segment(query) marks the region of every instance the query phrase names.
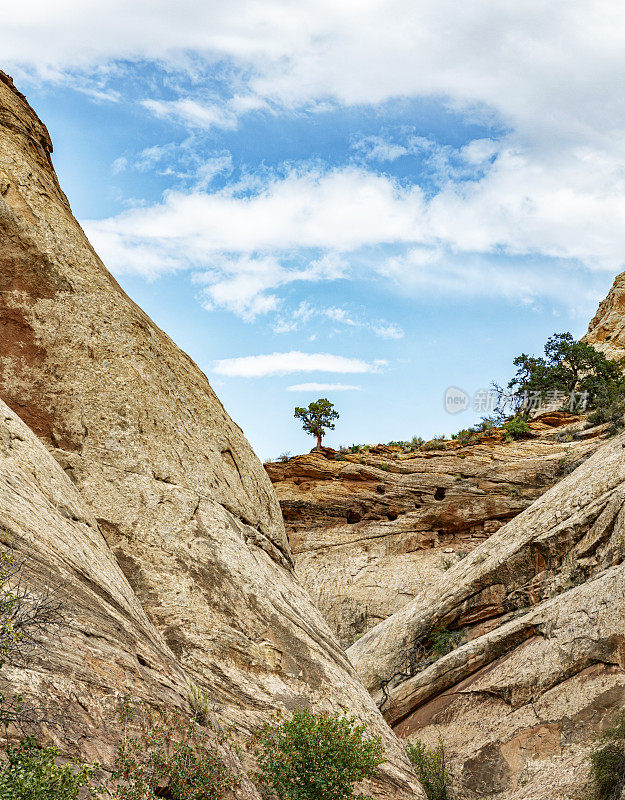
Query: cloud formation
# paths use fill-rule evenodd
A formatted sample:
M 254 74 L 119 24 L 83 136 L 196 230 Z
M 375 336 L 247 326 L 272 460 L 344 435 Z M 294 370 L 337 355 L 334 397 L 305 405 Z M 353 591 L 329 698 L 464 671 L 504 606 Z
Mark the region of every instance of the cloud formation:
M 258 378 L 273 375 L 283 375 L 300 372 L 323 372 L 349 374 L 379 372 L 387 363 L 381 359 L 370 362 L 356 358 L 352 358 L 326 353 L 305 353 L 298 351 L 291 351 L 282 353 L 277 352 L 270 354 L 223 359 L 216 361 L 213 367 L 213 372 L 219 375 L 230 377 Z
M 193 269 L 206 308 L 223 307 L 248 319 L 281 309 L 280 289 L 294 283 L 389 277 L 399 287 L 446 285 L 453 291 L 470 286 L 471 293 L 508 297 L 526 282 L 535 298 L 550 281 L 541 271 L 526 266 L 511 277 L 501 264 L 492 281 L 474 275 L 477 256 L 519 258 L 541 256 L 593 270 L 620 271 L 625 247 L 625 176 L 597 154 L 586 151 L 583 171 L 566 154 L 530 159 L 503 144 L 493 161 L 493 147 L 480 140 L 455 152 L 452 160 L 446 147 L 440 155 L 440 190 L 428 197 L 420 187 L 361 167 L 293 169 L 282 175 L 258 175 L 251 192 L 240 181 L 217 191 L 169 191 L 158 204 L 131 209 L 109 219 L 85 222 L 86 231 L 107 264 L 118 274 L 133 272 L 152 277 L 167 271 Z M 478 180 L 459 180 L 448 174 L 450 163 L 482 167 L 487 160 L 488 166 Z M 464 278 L 459 272 L 459 255 L 466 253 Z M 397 251 L 381 257 L 379 247 Z M 370 254 L 373 248 L 379 248 L 375 259 Z
M 286 391 L 295 392 L 325 392 L 348 391 L 362 391 L 362 386 L 338 383 L 312 383 L 305 383 L 288 386 Z
M 302 0 L 296 4 L 283 0 L 233 0 L 225 4 L 216 0 L 136 0 L 130 5 L 122 0 L 101 3 L 94 0 L 66 0 L 62 4 L 33 0 L 28 4 L 4 4 L 0 12 L 0 42 L 4 63 L 34 69 L 51 77 L 71 70 L 101 69 L 121 59 L 152 59 L 195 76 L 205 67 L 225 60 L 236 77 L 231 95 L 242 107 L 264 101 L 292 108 L 328 99 L 343 104 L 379 103 L 391 97 L 439 96 L 474 113 L 492 109 L 516 127 L 566 131 L 568 136 L 602 138 L 621 126 L 625 99 L 614 76 L 622 74 L 625 57 L 625 7 L 610 0 L 561 0 L 554 2 L 501 0 L 496 4 L 470 0 L 459 5 L 455 0 L 368 0 L 358 3 L 337 3 L 330 0 Z
M 121 99 L 109 86 L 109 77 L 144 62 L 163 65 L 172 97 L 149 96 L 148 83 L 142 107 L 156 115 L 176 120 L 189 128 L 234 129 L 246 113 L 274 114 L 342 106 L 377 105 L 395 98 L 434 98 L 469 121 L 494 120 L 505 133 L 497 143 L 482 138 L 454 150 L 419 138 L 365 137 L 354 145 L 363 165 L 294 168 L 279 175 L 258 175 L 254 187 L 234 185 L 213 193 L 202 187 L 166 193 L 161 202 L 85 225 L 103 257 L 117 273 L 133 272 L 153 277 L 168 271 L 191 269 L 199 273 L 202 301 L 209 307 L 224 307 L 248 319 L 280 309 L 282 288 L 299 281 L 335 280 L 337 274 L 310 265 L 322 259 L 342 259 L 341 276 L 390 276 L 403 285 L 450 283 L 459 256 L 541 257 L 570 262 L 571 269 L 619 271 L 625 250 L 625 97 L 618 78 L 625 71 L 625 6 L 610 0 L 570 0 L 484 3 L 478 0 L 371 0 L 337 3 L 330 0 L 198 2 L 194 0 L 109 0 L 66 0 L 61 4 L 33 0 L 28 4 L 4 4 L 0 11 L 0 49 L 9 68 L 67 83 L 110 102 Z M 419 151 L 431 171 L 437 191 L 428 194 L 416 183 L 400 182 L 374 169 Z M 510 281 L 503 266 L 494 282 L 477 279 L 484 292 L 508 295 Z M 365 250 L 389 246 L 399 251 L 373 265 Z M 527 280 L 537 288 L 549 283 L 536 268 Z M 218 74 L 220 91 L 202 79 Z

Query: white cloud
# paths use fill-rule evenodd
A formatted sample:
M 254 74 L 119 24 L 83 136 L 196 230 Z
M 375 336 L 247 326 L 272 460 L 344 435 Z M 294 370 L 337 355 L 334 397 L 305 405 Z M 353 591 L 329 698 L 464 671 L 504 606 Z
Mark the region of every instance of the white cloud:
M 327 353 L 305 353 L 297 351 L 224 359 L 215 362 L 213 371 L 217 374 L 229 377 L 262 377 L 270 375 L 282 375 L 300 372 L 325 372 L 349 374 L 356 373 L 371 373 L 378 372 L 388 363 L 383 360 L 376 360 L 372 362 L 367 362 L 361 359 L 334 355 Z
M 4 4 L 0 10 L 0 43 L 4 64 L 31 66 L 48 75 L 58 76 L 62 69 L 102 66 L 115 59 L 155 59 L 194 75 L 223 58 L 241 69 L 233 95 L 244 106 L 249 96 L 290 106 L 331 101 L 353 104 L 380 102 L 388 98 L 422 95 L 443 96 L 463 107 L 489 106 L 515 125 L 565 131 L 580 136 L 592 129 L 600 138 L 621 125 L 625 101 L 616 76 L 622 74 L 625 61 L 625 7 L 613 0 L 570 0 L 554 2 L 501 0 L 496 4 L 468 0 L 460 5 L 454 0 L 371 0 L 337 3 L 330 0 L 266 0 L 261 5 L 252 0 L 208 1 L 186 0 L 110 0 L 106 5 L 92 0 L 64 0 L 53 4 L 43 0 L 32 0 L 27 4 Z
M 433 251 L 414 249 L 403 255 L 389 258 L 378 265 L 379 273 L 405 291 L 421 295 L 427 293 L 447 298 L 451 297 L 504 299 L 525 305 L 533 305 L 540 299 L 567 303 L 571 312 L 585 317 L 592 312 L 603 295 L 604 289 L 596 290 L 601 283 L 595 284 L 582 269 L 574 270 L 558 262 L 551 264 L 550 269 L 538 268 L 513 259 L 509 264 L 495 263 L 478 255 L 467 256 L 461 255 L 440 260 Z
M 224 102 L 205 103 L 189 98 L 168 101 L 151 99 L 142 100 L 142 105 L 160 118 L 170 118 L 191 126 L 203 129 L 219 128 L 225 130 L 230 130 L 237 127 L 239 115 L 267 108 L 267 103 L 259 97 L 252 95 L 243 96 L 237 95 Z
M 345 275 L 342 259 L 330 254 L 319 259 L 310 261 L 302 267 L 284 268 L 274 256 L 254 257 L 245 255 L 231 256 L 215 255 L 212 260 L 212 268 L 203 272 L 195 272 L 194 281 L 202 286 L 202 301 L 205 308 L 209 310 L 216 306 L 232 311 L 250 321 L 260 314 L 265 314 L 278 308 L 280 304 L 280 297 L 270 291 L 299 281 L 314 282 L 337 279 Z M 299 311 L 302 319 L 303 312 Z
M 307 301 L 303 301 L 289 314 L 280 317 L 273 325 L 274 333 L 291 333 L 313 320 L 317 322 L 322 319 L 341 325 L 360 330 L 369 330 L 381 338 L 388 339 L 400 339 L 405 335 L 403 329 L 395 323 L 390 323 L 383 320 L 371 321 L 350 313 L 344 307 L 332 306 L 326 307 L 314 306 Z
M 143 208 L 136 208 L 109 219 L 87 223 L 90 231 L 106 246 L 106 240 L 142 242 L 157 247 L 173 247 L 182 262 L 210 253 L 227 251 L 244 253 L 301 248 L 321 248 L 325 250 L 349 251 L 364 245 L 398 241 L 414 241 L 426 234 L 423 226 L 425 206 L 422 190 L 417 186 L 403 186 L 388 177 L 354 167 L 347 167 L 328 170 L 316 169 L 305 171 L 293 170 L 283 177 L 263 178 L 258 190 L 250 196 L 246 184 L 235 184 L 214 193 L 169 191 L 161 203 Z M 113 264 L 118 270 L 124 265 Z
M 401 327 L 394 323 L 380 323 L 372 325 L 372 329 L 377 336 L 386 339 L 400 339 L 404 337 L 405 333 Z
M 349 391 L 361 391 L 363 387 L 355 385 L 336 383 L 303 383 L 287 387 L 287 391 L 296 392 L 316 392 Z
M 354 150 L 363 155 L 365 159 L 373 161 L 393 161 L 400 157 L 408 154 L 409 150 L 405 145 L 390 141 L 378 136 L 369 136 L 358 140 L 352 145 Z
M 428 259 L 429 283 L 458 284 L 452 274 L 457 254 L 541 255 L 608 271 L 621 270 L 625 251 L 625 96 L 619 78 L 625 70 L 625 6 L 612 0 L 500 0 L 495 4 L 476 0 L 364 0 L 360 2 L 255 0 L 205 0 L 109 0 L 63 0 L 60 4 L 33 0 L 27 4 L 5 3 L 0 8 L 0 46 L 4 64 L 24 75 L 30 70 L 104 98 L 118 99 L 106 80 L 145 58 L 164 67 L 174 99 L 147 98 L 144 105 L 153 113 L 180 121 L 192 128 L 234 129 L 241 115 L 264 108 L 269 113 L 305 109 L 318 111 L 339 105 L 378 104 L 393 98 L 433 97 L 470 119 L 491 119 L 508 131 L 498 144 L 482 139 L 456 151 L 430 147 L 425 140 L 400 141 L 372 136 L 361 147 L 368 165 L 423 148 L 440 190 L 433 196 L 362 168 L 303 170 L 268 179 L 251 198 L 240 190 L 169 192 L 160 203 L 85 226 L 107 262 L 118 272 L 138 272 L 150 276 L 181 268 L 207 272 L 204 299 L 250 317 L 280 308 L 279 289 L 294 281 L 316 279 L 305 267 L 294 268 L 288 258 L 308 247 L 345 257 L 365 248 L 389 244 L 406 249 L 393 268 L 384 260 L 365 268 L 372 274 L 393 272 L 394 280 L 414 284 L 415 251 Z M 490 282 L 475 279 L 483 293 L 508 292 L 512 281 L 503 273 Z M 208 96 L 204 79 L 218 73 L 224 97 Z M 538 270 L 528 270 L 528 285 L 545 285 Z
M 126 170 L 128 165 L 128 161 L 126 157 L 120 156 L 113 161 L 111 167 L 113 174 L 118 174 Z
M 625 251 L 625 173 L 616 171 L 594 151 L 579 151 L 574 162 L 565 154 L 533 159 L 511 148 L 504 148 L 478 181 L 443 180 L 439 191 L 428 200 L 418 186 L 404 185 L 392 178 L 352 166 L 331 169 L 293 170 L 282 176 L 259 177 L 250 196 L 247 184 L 234 184 L 218 191 L 171 191 L 156 205 L 134 208 L 107 220 L 85 222 L 85 227 L 97 250 L 116 273 L 137 272 L 150 276 L 177 269 L 198 271 L 206 305 L 224 307 L 249 318 L 280 308 L 279 288 L 298 281 L 314 282 L 392 273 L 396 283 L 412 284 L 418 256 L 434 282 L 446 263 L 460 254 L 523 256 L 541 255 L 615 273 L 621 268 Z M 383 245 L 411 251 L 410 258 L 400 257 L 391 269 L 385 258 L 365 258 L 366 249 Z M 506 284 L 505 276 L 497 280 L 475 279 L 476 290 L 489 295 Z M 474 149 L 464 148 L 473 160 L 493 151 L 482 140 Z M 312 249 L 326 252 L 322 258 L 306 262 L 306 253 Z M 544 283 L 539 273 L 529 279 L 536 288 Z

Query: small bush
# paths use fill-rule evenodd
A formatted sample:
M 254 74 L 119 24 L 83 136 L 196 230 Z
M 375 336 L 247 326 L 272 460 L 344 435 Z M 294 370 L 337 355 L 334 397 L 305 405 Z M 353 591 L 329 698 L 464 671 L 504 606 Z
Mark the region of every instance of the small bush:
M 451 437 L 460 444 L 459 445 L 463 447 L 469 445 L 475 440 L 476 436 L 476 431 L 473 429 L 464 429 L 459 431 Z
M 206 720 L 201 726 L 179 713 L 156 713 L 141 705 L 136 707 L 126 702 L 123 709 L 124 735 L 119 745 L 113 776 L 116 787 L 114 797 L 118 800 L 153 800 L 165 796 L 173 800 L 219 800 L 238 785 L 238 781 L 218 748 L 229 737 L 220 730 L 207 730 Z
M 570 452 L 567 452 L 563 458 L 558 461 L 555 472 L 557 477 L 562 478 L 570 474 L 582 463 L 584 459 L 572 459 Z
M 454 650 L 459 646 L 464 638 L 462 632 L 458 631 L 450 631 L 444 627 L 439 627 L 434 629 L 428 638 L 428 643 L 430 652 L 437 657 L 441 657 Z
M 620 800 L 625 772 L 625 753 L 622 747 L 614 743 L 608 743 L 590 755 L 591 766 L 595 790 L 595 800 Z
M 490 417 L 482 417 L 481 421 L 474 427 L 477 432 L 485 433 L 491 431 L 497 427 L 497 421 Z
M 605 732 L 602 737 L 603 744 L 595 749 L 590 755 L 591 769 L 595 792 L 595 800 L 620 800 L 625 784 L 625 713 L 621 713 L 616 725 Z
M 278 723 L 265 723 L 255 734 L 250 742 L 250 748 L 256 758 L 259 769 L 258 783 L 265 792 L 275 794 L 279 800 L 349 800 L 363 796 L 354 794 L 354 784 L 373 775 L 376 769 L 385 759 L 381 738 L 365 739 L 365 726 L 356 724 L 355 719 L 336 713 L 314 713 L 308 710 L 296 710 L 291 719 Z
M 7 664 L 25 663 L 30 655 L 41 645 L 41 633 L 60 624 L 61 616 L 61 603 L 59 597 L 59 589 L 33 583 L 33 576 L 28 574 L 28 561 L 26 557 L 16 558 L 10 549 L 1 549 L 0 554 L 0 669 Z M 53 710 L 30 705 L 19 695 L 6 696 L 0 691 L 0 726 L 16 725 L 23 733 L 28 728 L 41 722 L 44 714 Z M 10 686 L 3 676 L 0 684 Z
M 421 448 L 424 451 L 437 451 L 446 449 L 446 442 L 440 439 L 436 439 L 431 441 L 424 443 Z
M 285 451 L 279 455 L 277 460 L 280 462 L 285 463 L 289 461 L 291 457 L 291 452 L 289 451 Z
M 409 743 L 406 749 L 409 758 L 413 765 L 428 800 L 450 800 L 450 780 L 446 765 L 445 749 L 442 741 L 433 749 L 428 748 L 422 741 L 418 740 L 413 744 Z
M 188 700 L 190 705 L 194 720 L 200 725 L 205 726 L 210 726 L 211 722 L 211 717 L 213 710 L 213 704 L 210 695 L 206 690 L 202 690 L 193 684 L 191 687 Z
M 608 423 L 607 434 L 610 436 L 616 435 L 625 429 L 625 421 L 624 417 L 625 411 L 625 402 L 619 398 L 607 404 L 599 407 L 588 416 L 588 423 L 591 427 L 597 425 Z
M 527 437 L 531 432 L 527 422 L 520 417 L 516 416 L 504 423 L 502 427 L 504 431 L 507 442 L 508 441 L 521 439 Z
M 27 738 L 15 747 L 8 746 L 6 754 L 7 760 L 0 767 L 0 799 L 5 800 L 77 800 L 82 787 L 87 787 L 93 778 L 95 767 L 67 764 L 59 767 L 55 763 L 59 753 L 54 747 L 38 748 L 33 738 Z

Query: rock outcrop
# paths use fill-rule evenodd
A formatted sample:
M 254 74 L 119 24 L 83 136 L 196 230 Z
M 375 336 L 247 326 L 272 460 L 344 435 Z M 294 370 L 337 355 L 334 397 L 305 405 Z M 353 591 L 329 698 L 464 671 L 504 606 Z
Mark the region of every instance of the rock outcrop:
M 581 418 L 558 412 L 544 415 L 531 423 L 532 438 L 505 443 L 497 432 L 481 436 L 478 442 L 463 446 L 450 441 L 440 450 L 403 453 L 400 448 L 381 446 L 344 455 L 328 449 L 265 465 L 277 492 L 301 581 L 345 646 L 351 645 L 356 638 L 405 606 L 426 587 L 530 505 L 567 472 L 590 455 L 603 443 L 601 426 L 587 431 Z
M 596 314 L 590 322 L 588 332 L 582 339 L 605 353 L 608 358 L 619 359 L 625 355 L 625 271 L 616 277 L 608 295 L 600 304 Z
M 348 650 L 349 657 L 399 735 L 433 741 L 443 737 L 463 798 L 575 798 L 583 791 L 587 765 L 584 757 L 589 746 L 622 709 L 625 698 L 625 533 L 623 503 L 625 496 L 625 435 L 606 441 L 598 451 L 523 512 L 473 550 L 471 554 L 427 586 L 409 604 L 371 630 Z M 441 639 L 450 643 L 449 653 L 440 647 Z
M 100 261 L 73 216 L 50 163 L 51 143 L 46 130 L 7 76 L 0 76 L 0 396 L 39 438 L 74 485 L 72 504 L 82 503 L 70 525 L 56 518 L 46 521 L 51 553 L 61 550 L 56 536 L 72 536 L 85 564 L 75 567 L 60 554 L 70 593 L 83 603 L 75 618 L 84 620 L 84 658 L 78 678 L 97 666 L 98 648 L 108 646 L 100 632 L 120 627 L 116 656 L 121 681 L 133 683 L 132 671 L 123 679 L 125 658 L 142 682 L 140 693 L 158 702 L 162 692 L 178 704 L 186 680 L 207 691 L 221 711 L 221 718 L 241 735 L 276 711 L 307 705 L 349 710 L 384 738 L 389 758 L 371 789 L 376 798 L 422 797 L 401 747 L 382 719 L 331 632 L 292 572 L 292 558 L 278 504 L 268 478 L 239 428 L 229 418 L 203 374 L 124 293 Z M 20 524 L 32 532 L 37 528 L 39 507 L 24 508 Z M 90 591 L 102 599 L 94 605 L 77 572 L 88 569 Z M 93 732 L 78 740 L 81 757 L 90 754 L 86 742 Z M 58 669 L 72 675 L 77 668 L 69 658 Z M 49 681 L 41 665 L 40 683 Z

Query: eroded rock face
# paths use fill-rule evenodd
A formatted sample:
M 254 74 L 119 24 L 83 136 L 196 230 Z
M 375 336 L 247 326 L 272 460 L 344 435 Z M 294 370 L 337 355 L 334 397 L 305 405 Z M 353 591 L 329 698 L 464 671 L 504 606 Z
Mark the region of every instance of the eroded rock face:
M 3 552 L 20 565 L 20 580 L 36 598 L 51 590 L 53 603 L 61 608 L 53 615 L 54 624 L 43 631 L 38 644 L 4 666 L 0 675 L 1 691 L 8 701 L 17 693 L 24 698 L 26 720 L 32 719 L 29 709 L 36 709 L 34 720 L 45 719 L 44 724 L 27 725 L 26 732 L 35 732 L 41 742 L 54 744 L 65 755 L 101 764 L 106 768 L 112 766 L 119 742 L 122 705 L 125 698 L 165 711 L 189 713 L 190 681 L 161 635 L 149 619 L 119 567 L 94 518 L 69 478 L 21 419 L 0 400 L 0 534 Z M 220 746 L 222 756 L 242 782 L 235 793 L 238 800 L 260 800 L 238 756 L 228 747 Z M 9 729 L 11 737 L 21 737 L 22 731 Z
M 608 358 L 619 359 L 625 355 L 625 271 L 616 277 L 613 285 L 608 295 L 601 303 L 596 314 L 590 323 L 588 331 L 583 340 L 605 353 Z
M 540 495 L 602 444 L 602 428 L 584 430 L 584 420 L 564 413 L 550 413 L 531 423 L 533 438 L 505 443 L 499 434 L 484 437 L 480 443 L 462 447 L 449 442 L 446 450 L 403 454 L 398 448 L 378 447 L 368 452 L 341 454 L 328 450 L 297 456 L 284 463 L 265 464 L 280 501 L 299 577 L 345 646 L 406 605 L 426 587 L 530 505 Z
M 106 570 L 118 564 L 134 594 L 127 600 L 161 638 L 159 645 L 177 681 L 190 680 L 209 692 L 226 723 L 232 723 L 241 735 L 276 710 L 308 705 L 344 709 L 355 714 L 384 738 L 390 756 L 372 790 L 376 797 L 422 797 L 406 759 L 323 619 L 291 571 L 292 558 L 275 495 L 268 478 L 237 425 L 231 421 L 200 370 L 121 290 L 94 252 L 72 214 L 50 163 L 51 143 L 44 126 L 5 76 L 0 78 L 0 395 L 37 435 L 70 478 L 90 515 L 89 531 L 101 531 L 106 541 Z
M 587 766 L 584 757 L 588 747 L 621 710 L 625 699 L 625 543 L 625 436 L 619 436 L 605 443 L 594 455 L 432 584 L 396 614 L 382 622 L 349 649 L 348 654 L 395 730 L 402 736 L 445 741 L 463 797 L 533 798 L 538 796 L 571 798 L 583 787 Z M 460 646 L 439 658 L 427 648 L 433 630 L 463 632 Z

